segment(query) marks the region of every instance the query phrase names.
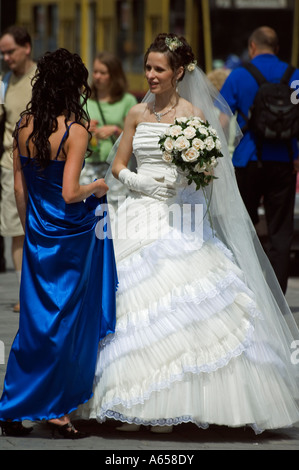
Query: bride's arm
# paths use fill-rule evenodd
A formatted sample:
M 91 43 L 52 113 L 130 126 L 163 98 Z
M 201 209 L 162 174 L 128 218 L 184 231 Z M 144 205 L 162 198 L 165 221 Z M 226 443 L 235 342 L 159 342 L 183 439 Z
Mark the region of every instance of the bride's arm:
M 138 123 L 145 120 L 144 118 L 145 104 L 140 103 L 132 108 L 127 116 L 122 137 L 112 166 L 112 175 L 131 190 L 160 200 L 164 200 L 175 195 L 176 191 L 174 186 L 167 183 L 157 181 L 154 177 L 144 175 L 130 171 L 127 167 L 133 150 L 133 139 L 136 129 Z
M 132 107 L 127 116 L 125 122 L 123 132 L 115 158 L 112 165 L 112 173 L 115 178 L 117 178 L 121 170 L 127 168 L 130 159 L 132 155 L 132 147 L 133 139 L 138 121 L 138 117 L 140 112 L 140 104 L 139 104 Z

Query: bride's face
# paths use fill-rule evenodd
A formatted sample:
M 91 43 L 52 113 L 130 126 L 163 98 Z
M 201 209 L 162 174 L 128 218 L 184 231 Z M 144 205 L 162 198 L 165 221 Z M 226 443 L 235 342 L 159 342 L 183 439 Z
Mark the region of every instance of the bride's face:
M 155 94 L 160 94 L 173 88 L 175 82 L 174 77 L 174 73 L 169 64 L 168 59 L 166 54 L 158 52 L 150 52 L 145 66 L 145 75 L 149 85 L 150 91 Z

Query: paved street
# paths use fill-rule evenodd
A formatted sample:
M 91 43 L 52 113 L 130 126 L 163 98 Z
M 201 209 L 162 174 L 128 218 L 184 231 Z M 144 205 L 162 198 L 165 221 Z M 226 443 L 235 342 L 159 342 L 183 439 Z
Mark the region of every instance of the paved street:
M 118 423 L 110 421 L 100 425 L 96 421 L 75 422 L 79 428 L 87 431 L 92 435 L 88 438 L 77 441 L 58 439 L 52 439 L 46 423 L 34 423 L 34 429 L 30 436 L 25 438 L 19 438 L 0 436 L 0 450 L 93 450 L 100 451 L 96 457 L 99 462 L 107 464 L 125 464 L 140 468 L 145 468 L 147 464 L 162 465 L 162 454 L 174 453 L 172 460 L 168 462 L 165 456 L 165 463 L 195 464 L 200 465 L 198 451 L 203 450 L 299 450 L 299 422 L 296 427 L 270 432 L 266 432 L 258 436 L 250 429 L 231 429 L 224 427 L 212 426 L 207 430 L 198 429 L 195 425 L 186 424 L 177 426 L 171 434 L 157 435 L 144 428 L 137 433 L 120 433 L 115 428 Z M 6 247 L 8 266 L 7 272 L 0 275 L 0 340 L 5 344 L 5 362 L 7 359 L 11 344 L 18 327 L 18 314 L 12 312 L 12 308 L 17 299 L 17 283 L 11 264 L 9 242 Z M 299 323 L 299 277 L 294 276 L 290 279 L 287 295 L 287 299 L 298 323 Z M 0 353 L 0 392 L 2 391 L 5 369 L 5 365 L 1 364 L 1 350 Z M 25 422 L 25 426 L 33 424 Z M 139 461 L 133 460 L 139 457 Z

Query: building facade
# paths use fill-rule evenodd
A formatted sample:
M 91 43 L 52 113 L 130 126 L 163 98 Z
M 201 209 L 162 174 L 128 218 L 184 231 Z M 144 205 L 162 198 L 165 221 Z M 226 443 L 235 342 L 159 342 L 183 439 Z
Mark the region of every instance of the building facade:
M 64 47 L 81 55 L 88 68 L 91 70 L 93 58 L 96 52 L 102 50 L 108 50 L 120 56 L 129 80 L 130 90 L 141 96 L 146 88 L 143 73 L 143 54 L 155 35 L 160 32 L 174 32 L 184 35 L 191 44 L 196 55 L 199 65 L 207 72 L 220 63 L 232 65 L 246 55 L 248 36 L 253 29 L 264 24 L 274 27 L 279 34 L 281 45 L 281 58 L 298 66 L 298 52 L 299 0 L 17 0 L 17 22 L 26 26 L 32 35 L 34 56 L 36 59 L 47 50 L 53 50 L 59 47 Z

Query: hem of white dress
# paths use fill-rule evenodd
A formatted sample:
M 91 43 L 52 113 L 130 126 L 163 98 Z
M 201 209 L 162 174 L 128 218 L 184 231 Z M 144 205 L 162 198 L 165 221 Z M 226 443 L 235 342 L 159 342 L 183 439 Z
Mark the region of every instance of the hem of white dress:
M 196 420 L 189 415 L 176 417 L 176 418 L 146 420 L 144 420 L 137 418 L 130 418 L 120 413 L 109 410 L 106 413 L 100 416 L 96 416 L 95 418 L 97 422 L 102 423 L 109 419 L 113 419 L 124 423 L 141 425 L 146 426 L 175 426 L 186 423 L 191 423 L 195 425 L 201 429 L 208 429 L 210 425 L 225 426 L 231 428 L 239 428 L 248 427 L 252 428 L 256 435 L 263 433 L 267 429 L 261 429 L 257 424 L 253 423 L 230 424 L 222 423 L 210 423 L 200 422 Z M 292 427 L 290 426 L 292 425 L 284 427 L 287 428 Z

